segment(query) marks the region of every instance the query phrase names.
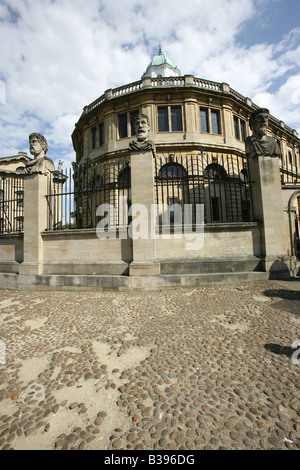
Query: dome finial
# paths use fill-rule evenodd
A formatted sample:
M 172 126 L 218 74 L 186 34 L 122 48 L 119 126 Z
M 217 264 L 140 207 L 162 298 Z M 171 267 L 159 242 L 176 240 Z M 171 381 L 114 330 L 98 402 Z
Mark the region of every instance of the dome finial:
M 163 45 L 159 44 L 159 55 L 162 55 L 162 46 Z

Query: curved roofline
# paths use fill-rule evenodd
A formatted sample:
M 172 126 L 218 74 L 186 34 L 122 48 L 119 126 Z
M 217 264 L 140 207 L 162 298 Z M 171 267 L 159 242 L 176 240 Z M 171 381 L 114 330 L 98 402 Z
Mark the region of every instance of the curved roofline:
M 113 99 L 116 99 L 130 94 L 153 89 L 157 90 L 177 88 L 192 88 L 196 90 L 219 94 L 223 94 L 235 100 L 253 111 L 259 108 L 251 99 L 242 95 L 232 88 L 226 83 L 215 82 L 195 77 L 196 76 L 190 74 L 182 76 L 157 78 L 145 77 L 138 81 L 112 89 L 108 89 L 105 93 L 88 105 L 83 108 L 83 112 L 75 126 L 74 133 L 79 122 L 83 116 L 88 114 L 93 111 L 104 103 Z M 282 121 L 270 114 L 270 118 L 273 123 L 289 133 L 298 140 L 300 140 L 297 131 L 291 128 Z

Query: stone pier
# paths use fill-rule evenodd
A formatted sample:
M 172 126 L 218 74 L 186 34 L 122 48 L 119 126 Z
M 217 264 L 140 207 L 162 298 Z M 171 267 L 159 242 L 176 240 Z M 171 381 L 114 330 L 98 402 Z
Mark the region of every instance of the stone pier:
M 43 243 L 42 232 L 44 232 L 47 226 L 47 200 L 46 198 L 48 186 L 48 176 L 38 173 L 34 173 L 25 177 L 24 188 L 25 193 L 24 218 L 24 260 L 19 269 L 19 275 L 27 275 L 31 274 L 36 275 L 43 274 Z
M 289 274 L 289 261 L 290 255 L 287 244 L 288 236 L 284 217 L 279 166 L 279 159 L 272 157 L 263 155 L 249 159 L 249 171 L 252 184 L 252 194 L 254 219 L 262 222 L 261 235 L 261 249 L 265 271 L 270 272 L 276 277 L 284 277 Z
M 130 276 L 152 276 L 160 274 L 160 264 L 156 262 L 156 242 L 151 231 L 151 213 L 152 205 L 155 201 L 154 188 L 154 171 L 153 154 L 151 150 L 148 151 L 131 152 L 131 200 L 133 209 L 140 207 L 141 212 L 133 215 L 133 225 L 136 216 L 140 222 L 140 227 L 137 227 L 137 230 L 142 227 L 148 228 L 145 232 L 141 233 L 141 237 L 132 240 L 133 246 L 133 260 L 129 268 L 129 272 Z

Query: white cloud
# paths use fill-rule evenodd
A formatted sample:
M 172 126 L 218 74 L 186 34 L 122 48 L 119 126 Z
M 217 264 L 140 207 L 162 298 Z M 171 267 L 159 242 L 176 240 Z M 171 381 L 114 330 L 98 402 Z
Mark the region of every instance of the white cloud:
M 72 155 L 71 134 L 84 106 L 103 94 L 106 89 L 139 80 L 159 43 L 163 43 L 163 51 L 175 61 L 183 74 L 192 73 L 199 77 L 228 83 L 235 89 L 262 106 L 269 105 L 271 113 L 300 130 L 300 118 L 295 110 L 299 104 L 299 65 L 300 61 L 299 30 L 295 29 L 276 44 L 256 44 L 249 47 L 236 41 L 247 21 L 255 19 L 263 24 L 267 15 L 261 15 L 280 0 L 166 0 L 126 0 L 126 6 L 124 0 L 42 0 L 2 0 L 0 7 L 0 78 L 4 83 L 6 94 L 6 104 L 0 104 L 0 155 L 5 156 L 27 148 L 28 134 L 34 131 L 45 133 L 49 144 L 49 155 L 69 161 Z M 278 90 L 272 88 L 278 79 L 282 80 Z

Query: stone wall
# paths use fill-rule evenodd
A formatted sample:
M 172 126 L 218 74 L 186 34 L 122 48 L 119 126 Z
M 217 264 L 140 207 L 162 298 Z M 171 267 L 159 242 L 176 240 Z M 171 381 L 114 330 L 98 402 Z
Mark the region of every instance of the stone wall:
M 1 235 L 0 242 L 0 272 L 11 273 L 15 273 L 19 272 L 19 265 L 23 260 L 23 234 L 21 233 L 19 234 L 9 234 Z

